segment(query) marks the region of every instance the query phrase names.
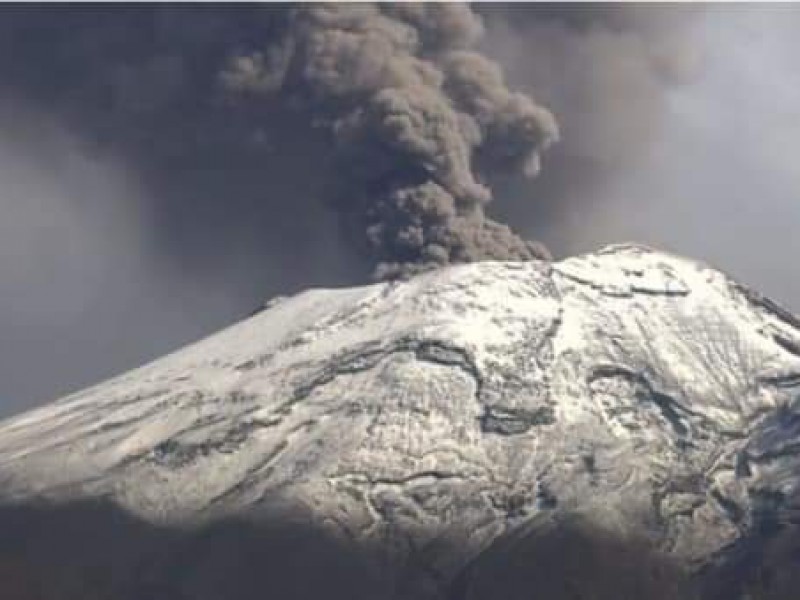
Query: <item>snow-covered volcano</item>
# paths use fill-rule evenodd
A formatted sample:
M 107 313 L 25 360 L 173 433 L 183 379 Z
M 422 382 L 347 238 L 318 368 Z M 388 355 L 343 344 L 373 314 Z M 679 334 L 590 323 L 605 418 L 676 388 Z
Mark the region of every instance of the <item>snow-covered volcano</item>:
M 792 520 L 800 476 L 800 322 L 774 304 L 708 266 L 636 245 L 619 245 L 559 262 L 477 263 L 425 274 L 410 280 L 349 289 L 315 290 L 270 302 L 262 311 L 224 331 L 141 368 L 0 424 L 0 499 L 7 505 L 43 500 L 65 502 L 102 497 L 154 526 L 193 526 L 235 516 L 288 515 L 314 523 L 340 537 L 378 543 L 392 539 L 390 562 L 433 557 L 441 539 L 459 548 L 458 557 L 431 561 L 424 568 L 437 581 L 454 581 L 465 564 L 500 540 L 562 515 L 574 515 L 621 536 L 638 536 L 696 569 L 719 560 L 765 524 Z

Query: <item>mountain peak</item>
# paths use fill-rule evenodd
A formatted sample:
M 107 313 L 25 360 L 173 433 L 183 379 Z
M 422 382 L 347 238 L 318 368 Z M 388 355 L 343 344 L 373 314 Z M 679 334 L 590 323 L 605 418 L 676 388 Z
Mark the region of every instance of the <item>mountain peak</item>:
M 186 525 L 242 514 L 255 515 L 290 510 L 350 538 L 373 540 L 402 534 L 409 540 L 408 553 L 444 536 L 465 550 L 462 563 L 442 567 L 442 577 L 453 578 L 464 563 L 505 537 L 542 519 L 575 514 L 622 535 L 643 535 L 661 550 L 699 568 L 742 541 L 764 518 L 764 497 L 781 498 L 769 513 L 778 519 L 792 502 L 798 482 L 800 328 L 777 307 L 706 265 L 635 244 L 620 244 L 558 262 L 488 262 L 455 266 L 403 281 L 343 289 L 311 290 L 278 302 L 228 329 L 141 368 L 0 424 L 0 481 L 5 502 L 106 498 L 149 523 Z

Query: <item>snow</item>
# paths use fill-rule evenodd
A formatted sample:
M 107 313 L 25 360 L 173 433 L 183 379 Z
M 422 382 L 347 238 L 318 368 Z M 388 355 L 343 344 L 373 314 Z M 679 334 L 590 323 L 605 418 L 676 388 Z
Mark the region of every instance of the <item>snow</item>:
M 669 551 L 699 562 L 735 542 L 754 518 L 752 489 L 796 490 L 800 481 L 800 428 L 777 427 L 778 412 L 800 410 L 793 402 L 800 389 L 800 331 L 791 317 L 716 270 L 697 262 L 626 243 L 552 264 L 488 262 L 456 266 L 405 281 L 345 289 L 317 289 L 275 302 L 243 322 L 152 363 L 49 405 L 0 423 L 0 500 L 7 502 L 37 498 L 56 500 L 103 496 L 152 522 L 185 523 L 245 511 L 267 510 L 280 500 L 308 507 L 316 517 L 367 538 L 397 527 L 420 532 L 464 530 L 477 548 L 545 511 L 579 511 L 626 529 L 663 522 L 657 536 Z M 759 456 L 748 476 L 736 471 L 734 458 L 745 452 Z M 737 505 L 747 517 L 735 525 L 719 498 Z M 668 482 L 695 477 L 700 486 L 682 490 Z M 501 508 L 516 497 L 513 515 Z M 554 502 L 540 501 L 545 489 Z

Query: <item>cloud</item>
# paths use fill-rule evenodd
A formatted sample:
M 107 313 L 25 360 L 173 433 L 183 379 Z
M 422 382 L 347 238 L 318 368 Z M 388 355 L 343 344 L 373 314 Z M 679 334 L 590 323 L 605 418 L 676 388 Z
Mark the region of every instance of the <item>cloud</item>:
M 494 212 L 522 234 L 542 239 L 559 257 L 589 251 L 607 243 L 636 240 L 709 262 L 796 309 L 800 306 L 800 286 L 793 274 L 798 247 L 789 231 L 800 219 L 800 205 L 796 197 L 798 171 L 789 151 L 800 130 L 796 75 L 791 63 L 799 48 L 792 31 L 800 15 L 796 7 L 673 6 L 634 4 L 490 8 L 482 9 L 487 29 L 483 51 L 502 64 L 510 83 L 550 105 L 562 130 L 561 141 L 547 154 L 541 176 L 530 182 L 509 179 L 492 182 L 498 196 Z
M 266 48 L 233 57 L 220 78 L 228 90 L 241 96 L 252 93 L 257 103 L 264 95 L 297 98 L 295 106 L 330 132 L 341 169 L 332 203 L 350 223 L 354 241 L 369 253 L 379 278 L 401 275 L 444 264 L 492 258 L 523 259 L 545 255 L 542 247 L 524 241 L 485 214 L 484 207 L 491 199 L 490 189 L 478 179 L 473 159 L 478 152 L 489 159 L 483 164 L 532 176 L 538 172 L 539 154 L 558 138 L 558 128 L 550 112 L 526 96 L 507 89 L 499 66 L 472 49 L 483 33 L 481 20 L 464 5 L 327 5 L 293 8 L 282 36 Z

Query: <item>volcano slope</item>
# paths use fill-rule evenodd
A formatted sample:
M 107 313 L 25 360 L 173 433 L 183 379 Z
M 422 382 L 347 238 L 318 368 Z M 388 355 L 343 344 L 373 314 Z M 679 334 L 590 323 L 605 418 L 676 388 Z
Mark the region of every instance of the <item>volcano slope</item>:
M 798 582 L 786 561 L 797 560 L 796 528 L 800 496 L 800 321 L 765 298 L 706 265 L 636 245 L 618 245 L 558 262 L 487 262 L 452 267 L 410 279 L 355 288 L 314 290 L 272 301 L 254 315 L 228 329 L 134 371 L 0 423 L 0 596 L 19 599 L 161 598 L 183 600 L 279 598 L 467 600 L 517 599 L 780 598 Z

